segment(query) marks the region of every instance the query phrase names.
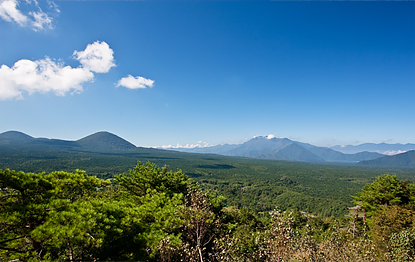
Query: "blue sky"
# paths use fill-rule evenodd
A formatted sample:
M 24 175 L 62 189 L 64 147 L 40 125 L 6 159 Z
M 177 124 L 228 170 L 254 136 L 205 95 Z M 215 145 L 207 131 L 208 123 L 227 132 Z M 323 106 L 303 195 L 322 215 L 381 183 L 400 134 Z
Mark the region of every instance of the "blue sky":
M 35 137 L 42 137 L 75 140 L 98 131 L 110 131 L 139 146 L 240 143 L 255 136 L 271 134 L 321 146 L 355 144 L 368 142 L 415 143 L 415 2 L 354 2 L 206 1 L 202 2 L 138 1 L 34 1 L 0 0 L 0 132 L 18 130 Z

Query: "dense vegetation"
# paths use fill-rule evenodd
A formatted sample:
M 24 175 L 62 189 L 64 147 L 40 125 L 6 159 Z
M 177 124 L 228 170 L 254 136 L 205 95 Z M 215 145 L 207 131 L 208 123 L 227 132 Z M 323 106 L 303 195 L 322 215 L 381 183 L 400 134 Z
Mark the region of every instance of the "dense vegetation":
M 5 170 L 0 172 L 0 260 L 67 260 L 71 261 L 90 260 L 192 261 L 413 261 L 415 257 L 415 183 L 399 179 L 394 175 L 384 175 L 365 185 L 354 197 L 356 206 L 350 209 L 349 218 L 318 217 L 293 209 L 288 209 L 282 212 L 277 209 L 267 212 L 257 213 L 245 208 L 225 206 L 222 197 L 209 190 L 204 190 L 181 171 L 173 172 L 150 163 L 138 165 L 127 173 L 118 175 L 112 182 L 87 175 L 83 170 L 74 172 L 28 173 Z M 231 169 L 228 165 L 218 167 Z
M 78 168 L 84 170 L 90 175 L 103 179 L 112 179 L 118 174 L 126 172 L 139 160 L 144 163 L 149 161 L 161 166 L 167 165 L 173 170 L 180 169 L 192 179 L 199 182 L 201 187 L 218 193 L 226 197 L 225 206 L 246 207 L 255 212 L 267 212 L 272 210 L 277 206 L 282 210 L 294 208 L 316 215 L 343 217 L 348 211 L 346 207 L 350 206 L 351 196 L 360 190 L 364 185 L 383 173 L 397 174 L 399 178 L 414 181 L 415 175 L 415 169 L 406 168 L 380 168 L 361 166 L 354 164 L 315 163 L 255 159 L 214 155 L 194 154 L 144 148 L 140 148 L 130 151 L 95 152 L 89 151 L 67 151 L 53 147 L 46 150 L 39 146 L 25 149 L 21 147 L 15 149 L 2 146 L 0 150 L 0 168 L 7 168 L 29 172 L 51 172 L 55 170 L 70 172 Z
M 384 173 L 396 174 L 400 178 L 415 182 L 415 168 L 380 167 L 364 166 L 353 164 L 315 163 L 258 159 L 202 154 L 185 153 L 147 148 L 138 148 L 118 136 L 105 132 L 100 132 L 76 141 L 69 141 L 40 138 L 34 138 L 19 132 L 10 131 L 0 134 L 0 169 L 6 169 L 19 170 L 25 172 L 52 172 L 56 170 L 72 172 L 76 169 L 85 170 L 89 175 L 104 179 L 113 179 L 116 175 L 126 172 L 139 161 L 144 163 L 149 161 L 160 166 L 168 165 L 172 170 L 180 169 L 192 179 L 199 182 L 201 188 L 225 196 L 225 206 L 246 207 L 254 212 L 267 212 L 272 210 L 277 206 L 283 211 L 290 209 L 298 209 L 314 215 L 342 217 L 347 214 L 352 199 L 351 196 L 357 192 L 366 184 L 373 181 L 376 177 Z

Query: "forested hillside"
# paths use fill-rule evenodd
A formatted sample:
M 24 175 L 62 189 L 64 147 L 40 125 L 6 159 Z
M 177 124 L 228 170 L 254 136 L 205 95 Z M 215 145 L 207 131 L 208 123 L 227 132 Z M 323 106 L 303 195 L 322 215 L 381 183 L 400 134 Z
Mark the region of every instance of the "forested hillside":
M 162 261 L 360 261 L 413 261 L 415 257 L 415 183 L 398 179 L 395 175 L 382 175 L 364 186 L 354 197 L 355 207 L 350 208 L 349 217 L 331 218 L 315 216 L 295 209 L 289 209 L 283 212 L 277 208 L 269 212 L 257 213 L 245 208 L 224 205 L 223 196 L 202 189 L 180 171 L 173 172 L 150 163 L 144 164 L 139 163 L 127 174 L 118 175 L 113 182 L 89 176 L 81 170 L 74 172 L 30 173 L 16 172 L 8 169 L 0 171 L 0 260 L 24 261 L 28 260 L 103 261 L 117 260 Z

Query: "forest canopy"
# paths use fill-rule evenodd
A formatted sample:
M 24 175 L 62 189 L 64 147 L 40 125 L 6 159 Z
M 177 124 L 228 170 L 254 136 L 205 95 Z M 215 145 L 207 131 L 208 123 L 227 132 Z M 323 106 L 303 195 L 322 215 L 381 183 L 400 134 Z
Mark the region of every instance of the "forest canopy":
M 127 173 L 116 176 L 112 181 L 89 176 L 83 171 L 68 172 L 34 173 L 15 172 L 8 169 L 0 170 L 0 260 L 65 260 L 70 261 L 91 260 L 190 261 L 323 261 L 410 261 L 415 259 L 415 184 L 408 181 L 400 181 L 395 175 L 383 175 L 366 185 L 353 197 L 355 206 L 351 208 L 348 217 L 339 218 L 315 216 L 295 209 L 279 210 L 257 213 L 247 208 L 225 206 L 223 197 L 212 191 L 203 190 L 180 170 L 174 172 L 151 163 L 139 163 Z

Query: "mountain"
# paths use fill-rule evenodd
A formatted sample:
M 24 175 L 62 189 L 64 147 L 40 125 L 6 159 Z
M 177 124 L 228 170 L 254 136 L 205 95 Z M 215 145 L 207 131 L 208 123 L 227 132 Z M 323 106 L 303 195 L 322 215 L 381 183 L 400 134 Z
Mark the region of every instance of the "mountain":
M 359 162 L 359 164 L 366 165 L 379 166 L 383 166 L 404 167 L 415 167 L 415 150 L 412 150 L 407 152 L 391 156 L 385 156 L 377 159 Z
M 258 136 L 242 144 L 229 145 L 229 144 L 211 147 L 187 149 L 174 149 L 177 151 L 192 153 L 214 154 L 243 157 L 267 159 L 299 161 L 314 162 L 357 162 L 365 160 L 370 160 L 382 157 L 382 154 L 371 152 L 362 152 L 355 154 L 345 154 L 326 147 L 319 147 L 309 144 L 295 141 L 285 138 L 273 138 Z M 33 152 L 48 152 L 51 154 L 54 152 L 71 152 L 75 151 L 88 152 L 136 152 L 139 148 L 122 138 L 109 132 L 99 132 L 75 141 L 41 138 L 34 138 L 21 132 L 13 131 L 10 131 L 0 134 L 0 145 L 3 150 L 11 149 L 14 150 L 29 150 Z
M 233 145 L 227 144 L 223 144 L 225 145 L 220 145 L 209 147 L 205 147 L 185 148 L 168 148 L 168 150 L 173 150 L 182 152 L 195 153 L 214 154 L 218 154 L 225 155 L 226 153 L 227 152 L 239 146 L 238 144 L 231 144 Z
M 354 154 L 345 154 L 334 150 L 330 148 L 314 146 L 306 143 L 296 142 L 313 153 L 322 158 L 326 161 L 331 162 L 358 162 L 364 160 L 369 160 L 379 158 L 383 156 L 383 155 L 378 153 L 372 152 L 361 152 Z
M 295 143 L 292 143 L 285 146 L 281 149 L 275 152 L 275 154 L 271 155 L 270 156 L 274 159 L 289 160 L 296 161 L 317 162 L 324 162 L 324 159 L 314 154 L 308 150 Z
M 253 158 L 273 159 L 282 160 L 302 161 L 313 162 L 324 162 L 324 160 L 310 152 L 306 149 L 300 146 L 296 146 L 292 141 L 286 138 L 274 138 L 270 139 L 260 136 L 252 139 L 242 144 L 235 144 L 231 145 L 227 144 L 210 147 L 198 148 L 176 148 L 170 150 L 193 153 L 206 153 L 230 156 L 235 156 Z
M 0 134 L 0 144 L 3 148 L 20 149 L 30 149 L 36 151 L 44 151 L 65 150 L 69 148 L 73 148 L 80 147 L 74 141 L 70 141 L 54 139 L 40 138 L 34 138 L 28 135 L 21 132 L 15 131 L 9 131 Z
M 122 150 L 128 150 L 135 149 L 136 146 L 120 137 L 111 133 L 107 132 L 98 132 L 81 139 L 76 141 L 76 143 L 85 149 L 96 151 L 101 151 Z
M 282 139 L 277 138 L 269 139 L 265 137 L 260 136 L 252 139 L 226 152 L 225 155 L 234 156 L 250 157 L 257 158 L 280 159 L 272 156 L 279 156 L 275 153 L 282 149 L 286 146 L 293 143 L 292 141 L 286 138 Z
M 173 150 L 184 152 L 220 154 L 221 155 L 271 159 L 314 162 L 358 162 L 364 160 L 369 160 L 378 158 L 383 156 L 382 154 L 371 152 L 363 152 L 356 154 L 345 154 L 326 147 L 319 147 L 309 144 L 295 141 L 285 138 L 271 138 L 259 136 L 239 145 L 227 145 L 211 147 L 187 149 L 178 148 Z
M 0 134 L 0 145 L 5 148 L 16 149 L 29 149 L 32 151 L 46 151 L 50 152 L 55 151 L 70 151 L 77 150 L 86 151 L 103 152 L 110 151 L 131 150 L 136 148 L 133 144 L 115 135 L 108 132 L 99 132 L 76 141 L 71 141 L 55 139 L 39 138 L 34 138 L 21 132 L 13 131 L 10 131 Z
M 395 144 L 379 143 L 381 144 L 369 143 L 363 143 L 365 144 L 355 145 L 356 146 L 351 145 L 341 146 L 337 145 L 337 146 L 330 147 L 331 149 L 347 154 L 352 154 L 365 151 L 371 152 L 375 152 L 388 155 L 406 152 L 406 151 L 415 150 L 415 144 L 409 144 L 411 143 L 403 144 L 398 144 L 400 143 Z
M 28 141 L 34 138 L 30 136 L 21 132 L 15 131 L 6 131 L 8 132 L 1 133 L 0 136 L 0 144 L 7 144 L 13 141 Z

